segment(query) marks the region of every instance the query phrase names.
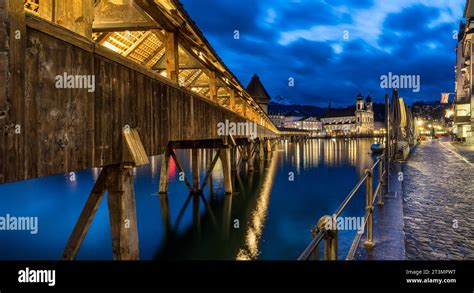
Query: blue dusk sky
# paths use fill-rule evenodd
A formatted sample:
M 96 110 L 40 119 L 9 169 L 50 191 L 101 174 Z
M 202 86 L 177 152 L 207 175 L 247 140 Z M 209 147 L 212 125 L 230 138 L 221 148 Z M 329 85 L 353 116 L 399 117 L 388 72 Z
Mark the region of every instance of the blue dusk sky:
M 391 93 L 390 89 L 380 88 L 381 76 L 390 73 L 397 75 L 420 75 L 420 91 L 415 93 L 412 89 L 401 89 L 400 93 L 409 103 L 419 100 L 439 100 L 441 92 L 454 92 L 455 38 L 463 12 L 465 0 L 251 0 L 181 0 L 185 8 L 226 64 L 246 87 L 254 72 L 258 74 L 272 98 L 281 95 L 293 103 L 326 106 L 330 103 L 339 106 L 354 104 L 355 97 L 360 92 L 365 96 L 369 93 L 376 102 L 381 102 L 385 93 Z M 234 31 L 239 30 L 240 38 L 234 39 Z M 289 78 L 294 78 L 294 87 L 289 86 Z

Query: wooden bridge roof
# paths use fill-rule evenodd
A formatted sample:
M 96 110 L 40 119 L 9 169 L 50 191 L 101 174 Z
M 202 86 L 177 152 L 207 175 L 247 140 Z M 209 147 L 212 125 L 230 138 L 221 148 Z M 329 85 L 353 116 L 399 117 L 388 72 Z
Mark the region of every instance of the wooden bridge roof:
M 260 124 L 265 124 L 274 131 L 278 131 L 264 111 L 221 59 L 198 27 L 178 0 L 95 0 L 93 5 L 90 9 L 86 8 L 83 0 L 64 0 L 64 2 L 72 2 L 75 11 L 80 11 L 83 15 L 66 14 L 67 19 L 53 16 L 51 7 L 52 0 L 27 0 L 25 6 L 27 10 L 47 20 L 55 22 L 87 37 L 91 38 L 99 44 L 135 62 L 166 77 L 166 32 L 177 34 L 179 68 L 178 81 L 179 85 L 208 98 L 212 99 L 211 83 L 215 80 L 217 102 L 222 106 L 228 108 Z M 77 23 L 67 23 L 81 18 L 92 20 L 91 31 L 84 29 L 77 29 Z M 231 95 L 235 97 L 235 104 L 230 102 Z

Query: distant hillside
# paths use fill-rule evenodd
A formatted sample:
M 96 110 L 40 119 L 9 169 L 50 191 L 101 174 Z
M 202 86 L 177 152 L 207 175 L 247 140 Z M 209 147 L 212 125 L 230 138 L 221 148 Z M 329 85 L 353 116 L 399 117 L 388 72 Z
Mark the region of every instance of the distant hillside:
M 275 102 L 270 102 L 269 107 L 269 112 L 274 113 L 280 113 L 286 115 L 287 113 L 294 112 L 299 112 L 304 116 L 314 116 L 319 117 L 323 115 L 327 110 L 327 108 L 317 107 L 319 106 L 303 105 L 283 104 L 273 103 Z
M 328 111 L 329 107 L 323 107 L 307 105 L 295 105 L 281 104 L 270 102 L 269 107 L 269 113 L 280 113 L 284 115 L 290 113 L 299 112 L 303 116 L 307 116 L 320 117 L 324 115 Z M 374 117 L 375 121 L 382 122 L 384 121 L 385 113 L 385 104 L 375 103 L 373 104 L 374 112 Z M 355 109 L 355 105 L 350 106 L 343 108 L 339 109 Z

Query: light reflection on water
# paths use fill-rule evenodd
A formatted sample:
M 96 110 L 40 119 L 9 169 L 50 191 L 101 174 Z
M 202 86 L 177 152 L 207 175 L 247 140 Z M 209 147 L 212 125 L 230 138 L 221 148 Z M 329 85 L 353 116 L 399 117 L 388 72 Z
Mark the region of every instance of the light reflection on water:
M 332 214 L 367 168 L 373 164 L 374 159 L 369 153 L 373 139 L 328 140 L 314 139 L 303 143 L 281 142 L 272 156 L 261 163 L 255 161 L 255 172 L 249 172 L 243 163 L 240 173 L 233 175 L 234 194 L 225 196 L 223 188 L 222 167 L 219 160 L 212 175 L 213 184 L 207 187 L 203 196 L 190 196 L 178 173 L 175 163 L 170 159 L 170 181 L 168 196 L 157 195 L 161 166 L 161 157 L 152 157 L 149 165 L 136 169 L 135 187 L 140 250 L 140 259 L 295 259 L 311 239 L 311 228 L 323 214 Z M 39 216 L 39 233 L 33 236 L 24 231 L 0 231 L 0 259 L 58 259 L 100 170 L 96 168 L 91 170 L 75 172 L 76 181 L 68 181 L 69 174 L 60 175 L 9 184 L 0 185 L 0 215 Z M 111 259 L 111 247 L 106 200 L 99 209 L 78 255 L 78 259 Z M 365 198 L 362 191 L 347 208 L 343 215 L 358 216 L 363 215 Z M 340 257 L 344 256 L 356 232 L 343 230 L 340 234 Z M 191 162 L 189 150 L 176 150 L 177 156 L 189 179 Z M 206 167 L 212 157 L 207 149 L 201 156 L 201 177 L 205 176 Z M 295 174 L 294 181 L 289 181 L 289 171 Z

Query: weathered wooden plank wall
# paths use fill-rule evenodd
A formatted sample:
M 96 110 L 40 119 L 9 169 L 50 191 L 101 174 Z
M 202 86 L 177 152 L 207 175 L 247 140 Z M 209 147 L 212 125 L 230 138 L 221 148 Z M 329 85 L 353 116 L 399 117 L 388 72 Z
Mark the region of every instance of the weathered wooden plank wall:
M 25 78 L 24 61 L 25 42 L 26 28 L 23 1 L 9 0 L 0 0 L 0 93 L 0 181 L 11 181 L 24 176 L 25 166 L 25 151 L 23 147 L 25 143 L 25 116 L 26 118 L 24 94 L 25 89 L 24 84 Z
M 25 76 L 24 85 L 16 84 L 20 89 L 24 87 L 24 93 L 13 95 L 0 85 L 0 108 L 5 105 L 5 97 L 13 99 L 12 103 L 24 103 L 24 112 L 18 113 L 22 108 L 11 107 L 8 116 L 24 115 L 25 120 L 22 139 L 9 142 L 10 132 L 0 136 L 0 151 L 2 155 L 0 162 L 9 161 L 0 165 L 0 182 L 9 182 L 119 163 L 122 157 L 121 140 L 123 127 L 137 128 L 148 156 L 161 154 L 169 141 L 182 140 L 196 140 L 217 138 L 217 123 L 228 119 L 235 122 L 245 122 L 244 118 L 212 102 L 183 89 L 119 62 L 117 57 L 108 58 L 103 54 L 97 54 L 93 42 L 80 47 L 33 28 L 26 28 L 26 50 L 23 50 Z M 86 89 L 58 89 L 55 85 L 55 77 L 65 72 L 70 75 L 95 75 L 95 92 L 91 93 Z M 0 74 L 6 77 L 5 53 L 9 50 L 0 48 Z M 270 131 L 259 127 L 259 136 L 275 135 Z M 9 150 L 15 150 L 14 154 L 6 155 Z M 6 33 L 0 29 L 0 35 Z

